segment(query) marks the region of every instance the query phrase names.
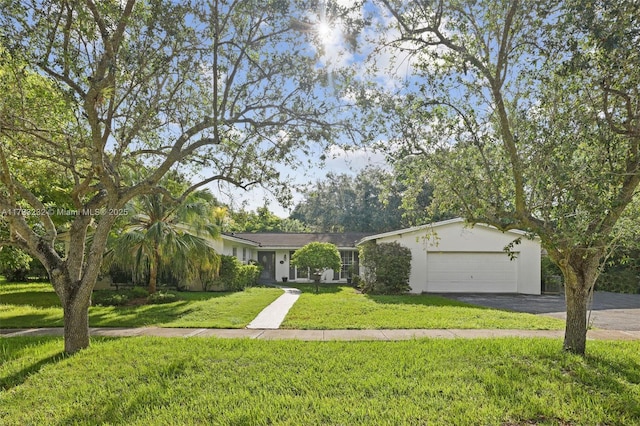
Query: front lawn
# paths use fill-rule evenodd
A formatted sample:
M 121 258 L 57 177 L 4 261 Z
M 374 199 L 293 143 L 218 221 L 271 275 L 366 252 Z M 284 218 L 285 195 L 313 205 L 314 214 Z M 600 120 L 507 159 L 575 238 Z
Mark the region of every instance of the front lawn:
M 292 284 L 304 292 L 285 318 L 282 328 L 297 329 L 564 329 L 564 321 L 547 317 L 480 307 L 432 295 L 375 296 L 359 294 L 352 287 L 335 285 L 321 284 L 319 293 L 315 294 L 315 286 L 311 284 Z
M 589 342 L 586 359 L 562 352 L 559 339 L 486 339 L 464 340 L 430 339 L 395 342 L 329 342 L 146 338 L 94 339 L 91 347 L 67 358 L 61 354 L 62 340 L 58 338 L 0 338 L 0 424 L 23 425 L 111 424 L 126 425 L 170 424 L 265 425 L 410 425 L 640 425 L 640 342 Z
M 177 292 L 181 300 L 172 303 L 157 305 L 127 306 L 92 306 L 89 311 L 90 327 L 133 327 L 148 326 L 214 328 L 244 328 L 263 309 L 282 294 L 282 290 L 269 288 L 249 288 L 242 292 L 231 293 Z M 0 328 L 54 327 L 63 325 L 63 312 L 58 298 L 50 283 L 0 283 Z

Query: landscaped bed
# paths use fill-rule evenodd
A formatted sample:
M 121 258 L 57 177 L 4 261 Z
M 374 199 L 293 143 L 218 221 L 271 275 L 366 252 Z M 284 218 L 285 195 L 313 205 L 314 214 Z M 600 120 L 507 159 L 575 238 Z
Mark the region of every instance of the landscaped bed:
M 135 303 L 131 306 L 92 306 L 89 310 L 89 321 L 91 327 L 128 327 L 151 326 L 175 327 L 230 328 L 244 328 L 263 309 L 282 294 L 282 290 L 271 288 L 249 288 L 244 291 L 231 293 L 191 292 L 177 292 L 178 301 L 164 304 L 139 304 Z M 63 325 L 63 314 L 58 297 L 49 283 L 1 283 L 0 288 L 0 328 L 54 327 Z
M 292 284 L 304 292 L 287 315 L 281 328 L 298 329 L 521 329 L 564 329 L 564 321 L 548 317 L 481 307 L 436 296 L 426 295 L 378 296 L 360 294 L 353 287 L 325 284 L 321 284 L 319 293 L 315 295 L 315 286 L 311 285 Z
M 396 342 L 326 342 L 148 338 L 94 339 L 91 347 L 67 358 L 61 355 L 63 346 L 61 338 L 0 338 L 0 424 L 129 424 L 311 425 L 316 424 L 373 425 L 427 424 L 432 425 L 551 425 L 640 424 L 640 342 L 589 342 L 586 359 L 562 352 L 560 339 L 492 339 L 460 340 L 430 339 Z

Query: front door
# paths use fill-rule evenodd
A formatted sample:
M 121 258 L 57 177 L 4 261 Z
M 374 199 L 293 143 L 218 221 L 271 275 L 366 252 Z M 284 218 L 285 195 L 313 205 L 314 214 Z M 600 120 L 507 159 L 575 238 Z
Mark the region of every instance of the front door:
M 260 276 L 260 281 L 265 282 L 275 282 L 275 251 L 258 251 L 258 260 L 263 269 Z

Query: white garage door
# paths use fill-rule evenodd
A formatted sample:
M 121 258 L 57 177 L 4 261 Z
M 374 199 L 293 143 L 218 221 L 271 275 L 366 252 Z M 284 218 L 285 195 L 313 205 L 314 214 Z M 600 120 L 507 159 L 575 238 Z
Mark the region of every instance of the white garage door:
M 517 293 L 517 271 L 518 259 L 511 260 L 505 252 L 493 253 L 436 253 L 430 252 L 427 256 L 427 292 L 479 292 L 502 293 Z

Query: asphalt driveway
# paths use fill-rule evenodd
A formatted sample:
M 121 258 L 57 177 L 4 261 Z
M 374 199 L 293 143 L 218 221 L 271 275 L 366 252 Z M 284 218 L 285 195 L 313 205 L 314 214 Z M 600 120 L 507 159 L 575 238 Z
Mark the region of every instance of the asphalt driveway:
M 441 294 L 441 296 L 477 305 L 509 310 L 550 316 L 562 319 L 566 319 L 564 294 L 548 294 L 540 295 L 463 293 L 465 294 Z M 590 321 L 593 327 L 612 330 L 640 331 L 640 294 L 622 294 L 606 292 L 595 292 L 591 310 Z

